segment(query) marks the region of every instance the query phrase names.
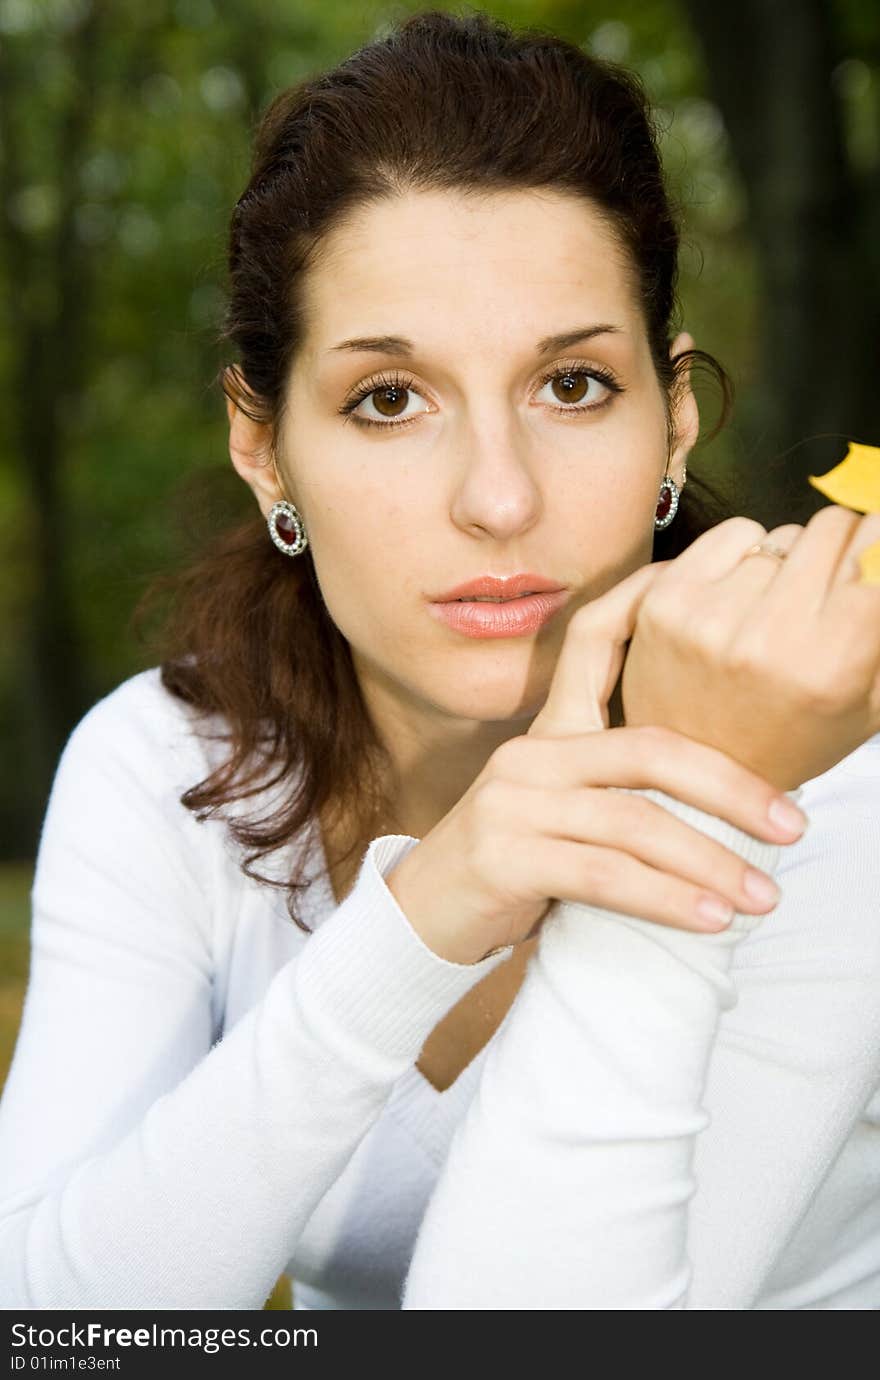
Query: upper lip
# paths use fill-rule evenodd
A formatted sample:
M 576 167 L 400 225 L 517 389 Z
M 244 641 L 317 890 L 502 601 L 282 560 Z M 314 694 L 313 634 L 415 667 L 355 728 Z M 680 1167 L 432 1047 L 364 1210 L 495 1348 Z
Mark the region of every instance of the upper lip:
M 528 572 L 504 577 L 486 574 L 461 584 L 433 597 L 432 602 L 446 602 L 477 595 L 504 598 L 511 598 L 530 593 L 553 591 L 565 588 L 559 582 L 537 574 Z

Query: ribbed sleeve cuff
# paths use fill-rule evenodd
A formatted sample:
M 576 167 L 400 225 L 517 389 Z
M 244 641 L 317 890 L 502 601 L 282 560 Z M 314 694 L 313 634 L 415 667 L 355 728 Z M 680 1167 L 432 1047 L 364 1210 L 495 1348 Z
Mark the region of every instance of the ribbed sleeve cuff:
M 413 1063 L 430 1031 L 470 988 L 511 955 L 514 946 L 508 945 L 472 964 L 457 964 L 438 955 L 420 938 L 383 879 L 419 840 L 407 835 L 384 835 L 370 842 L 352 891 L 307 941 L 294 966 L 296 993 L 303 1014 L 319 1038 L 362 1063 L 383 1064 L 386 1076 Z

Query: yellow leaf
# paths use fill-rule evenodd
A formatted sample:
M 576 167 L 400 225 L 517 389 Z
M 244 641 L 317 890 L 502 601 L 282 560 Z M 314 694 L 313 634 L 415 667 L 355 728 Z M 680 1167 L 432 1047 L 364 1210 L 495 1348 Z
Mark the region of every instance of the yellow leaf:
M 860 583 L 880 584 L 880 540 L 863 550 L 858 557 L 861 574 Z
M 846 456 L 838 465 L 820 477 L 808 476 L 809 482 L 833 503 L 865 513 L 880 512 L 880 448 L 850 442 Z M 873 546 L 863 556 L 873 551 Z

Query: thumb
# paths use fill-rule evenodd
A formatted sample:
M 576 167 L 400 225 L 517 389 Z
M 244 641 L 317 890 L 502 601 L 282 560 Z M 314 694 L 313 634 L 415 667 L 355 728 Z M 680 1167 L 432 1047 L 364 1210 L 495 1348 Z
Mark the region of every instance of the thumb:
M 634 632 L 640 605 L 661 569 L 672 562 L 660 560 L 641 567 L 598 598 L 578 609 L 570 619 L 547 699 L 528 730 L 531 735 L 548 737 L 582 733 L 609 727 L 607 704 L 622 669 L 626 645 Z

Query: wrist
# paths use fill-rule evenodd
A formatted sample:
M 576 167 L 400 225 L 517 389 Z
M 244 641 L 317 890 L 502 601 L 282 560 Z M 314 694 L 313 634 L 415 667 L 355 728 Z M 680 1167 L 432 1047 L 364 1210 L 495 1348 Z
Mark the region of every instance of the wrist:
M 506 945 L 490 949 L 474 943 L 474 935 L 461 932 L 460 919 L 463 909 L 454 899 L 454 890 L 448 886 L 438 887 L 434 879 L 426 875 L 423 858 L 416 846 L 384 878 L 385 884 L 414 931 L 428 948 L 445 961 L 462 965 L 472 965 L 501 951 Z

